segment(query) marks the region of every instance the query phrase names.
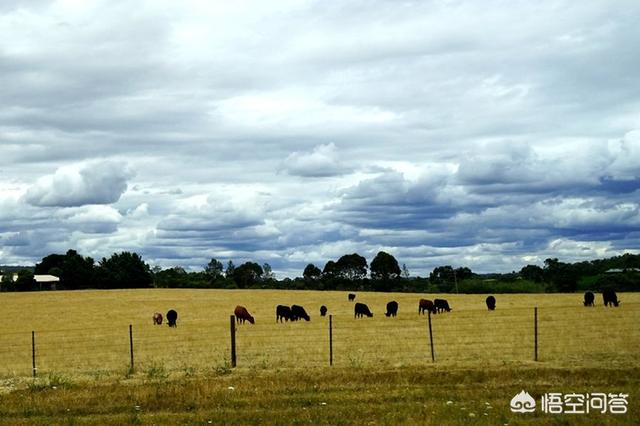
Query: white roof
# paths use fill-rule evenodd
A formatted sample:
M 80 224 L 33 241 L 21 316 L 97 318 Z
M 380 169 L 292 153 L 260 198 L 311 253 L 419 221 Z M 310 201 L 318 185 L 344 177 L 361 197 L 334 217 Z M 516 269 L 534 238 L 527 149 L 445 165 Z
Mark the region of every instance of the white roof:
M 52 275 L 44 274 L 46 275 L 34 275 L 34 278 L 36 282 L 59 282 L 60 278 L 56 276 Z
M 34 280 L 37 282 L 59 282 L 60 278 L 56 276 L 47 274 L 42 274 L 44 275 L 34 275 Z M 18 274 L 14 272 L 13 277 L 12 276 L 14 283 L 18 278 Z

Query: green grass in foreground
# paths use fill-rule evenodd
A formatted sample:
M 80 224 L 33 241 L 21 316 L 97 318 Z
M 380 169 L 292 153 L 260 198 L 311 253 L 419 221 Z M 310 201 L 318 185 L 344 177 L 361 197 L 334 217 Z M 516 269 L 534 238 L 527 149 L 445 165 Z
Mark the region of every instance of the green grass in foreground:
M 566 424 L 636 424 L 640 405 L 637 395 L 640 388 L 640 368 L 561 368 L 536 364 L 521 364 L 486 368 L 472 368 L 450 365 L 435 365 L 384 370 L 371 368 L 338 369 L 334 368 L 271 370 L 246 369 L 210 371 L 179 377 L 138 373 L 134 375 L 114 375 L 93 379 L 76 379 L 55 375 L 33 382 L 26 380 L 0 396 L 0 424 L 235 424 L 241 425 L 254 424 L 463 424 L 467 425 Z M 538 400 L 541 394 L 549 392 L 621 392 L 629 394 L 628 414 L 623 415 L 601 414 L 576 415 L 524 414 L 512 413 L 509 408 L 510 399 L 524 388 Z

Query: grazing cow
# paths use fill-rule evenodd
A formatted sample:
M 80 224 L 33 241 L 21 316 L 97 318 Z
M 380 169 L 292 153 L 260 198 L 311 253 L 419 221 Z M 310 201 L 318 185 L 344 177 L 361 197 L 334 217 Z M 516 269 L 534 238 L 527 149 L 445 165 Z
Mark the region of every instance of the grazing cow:
M 385 316 L 389 317 L 393 316 L 394 318 L 397 314 L 398 308 L 398 303 L 395 301 L 389 301 L 386 306 L 387 310 L 385 314 Z
M 296 321 L 302 318 L 306 321 L 309 321 L 310 319 L 309 315 L 308 315 L 303 307 L 299 305 L 291 305 L 292 321 Z
M 486 298 L 486 304 L 488 309 L 492 311 L 493 310 L 495 310 L 496 304 L 496 300 L 494 296 L 491 295 Z
M 349 293 L 348 296 L 348 300 L 350 301 L 354 301 L 356 296 L 355 294 L 351 293 Z
M 156 325 L 161 325 L 163 321 L 163 317 L 161 313 L 157 312 L 156 311 L 153 315 L 153 324 Z
M 276 322 L 280 321 L 281 323 L 284 319 L 285 322 L 291 320 L 292 320 L 292 314 L 291 309 L 289 306 L 283 305 L 278 305 L 276 308 Z
M 419 314 L 421 314 L 425 312 L 425 311 L 436 314 L 436 311 L 435 306 L 431 300 L 424 299 L 420 299 L 419 302 Z
M 244 324 L 245 321 L 249 321 L 251 324 L 255 324 L 254 317 L 250 315 L 250 314 L 245 307 L 239 305 L 234 309 L 234 314 L 236 318 L 236 322 L 240 324 L 240 322 Z
M 169 327 L 176 327 L 177 325 L 177 316 L 178 316 L 176 311 L 172 309 L 167 312 L 166 317 Z
M 327 311 L 327 307 L 323 305 L 320 308 L 320 315 L 324 317 L 325 316 L 326 316 Z
M 594 306 L 594 302 L 595 298 L 594 293 L 590 291 L 586 291 L 584 295 L 584 306 Z
M 365 316 L 369 317 L 373 317 L 373 313 L 372 313 L 367 305 L 362 303 L 356 303 L 354 309 L 355 318 L 357 318 Z
M 604 292 L 603 290 L 603 295 L 604 305 L 607 306 L 611 306 L 618 307 L 620 302 L 617 297 L 615 291 L 611 290 L 605 290 Z
M 447 300 L 443 299 L 435 299 L 434 301 L 434 305 L 437 313 L 445 312 L 450 312 L 452 308 L 450 308 Z

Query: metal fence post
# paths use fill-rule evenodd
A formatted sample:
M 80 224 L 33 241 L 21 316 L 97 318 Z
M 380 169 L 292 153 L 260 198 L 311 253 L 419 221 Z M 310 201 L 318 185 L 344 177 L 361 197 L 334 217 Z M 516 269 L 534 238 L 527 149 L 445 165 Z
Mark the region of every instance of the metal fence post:
M 130 371 L 133 372 L 134 370 L 134 354 L 133 337 L 132 326 L 130 323 L 129 328 L 129 333 L 130 353 Z
M 332 325 L 332 315 L 329 315 L 329 362 L 331 367 L 333 364 L 333 346 Z
M 231 345 L 231 367 L 236 367 L 236 337 L 235 320 L 235 316 L 231 314 L 230 319 L 230 323 Z
M 537 306 L 535 307 L 534 308 L 534 361 L 538 361 L 538 310 Z
M 428 311 L 428 320 L 429 338 L 431 353 L 432 362 L 435 362 L 435 357 L 434 346 L 432 328 L 431 311 Z
M 35 331 L 32 331 L 32 369 L 33 377 L 35 378 L 37 374 L 36 359 L 36 354 L 35 335 Z

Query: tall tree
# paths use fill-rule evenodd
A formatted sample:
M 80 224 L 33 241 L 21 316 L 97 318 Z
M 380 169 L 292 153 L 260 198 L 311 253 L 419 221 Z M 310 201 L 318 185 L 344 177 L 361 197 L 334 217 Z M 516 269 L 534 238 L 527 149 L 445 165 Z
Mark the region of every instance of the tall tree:
M 322 273 L 322 272 L 318 267 L 313 264 L 309 263 L 305 268 L 303 272 L 303 278 L 306 280 L 317 280 L 321 277 Z
M 137 253 L 125 252 L 115 253 L 108 259 L 104 258 L 99 262 L 97 270 L 98 279 L 102 288 L 145 288 L 152 287 L 153 281 L 150 268 Z
M 215 258 L 212 258 L 205 268 L 205 272 L 211 283 L 217 280 L 223 276 L 223 264 Z
M 351 281 L 362 279 L 366 277 L 367 273 L 367 262 L 365 258 L 356 253 L 348 255 L 344 255 L 337 260 L 336 265 L 341 277 Z
M 275 280 L 275 275 L 270 264 L 265 262 L 262 267 L 263 271 L 262 279 L 266 281 L 271 281 Z
M 233 274 L 233 278 L 239 288 L 247 288 L 259 281 L 262 276 L 264 271 L 260 265 L 254 262 L 246 262 L 241 265 L 235 268 Z
M 70 249 L 64 255 L 56 254 L 52 254 L 45 257 L 35 267 L 35 274 L 49 274 L 54 275 L 60 278 L 59 287 L 67 289 L 76 289 L 89 288 L 93 287 L 95 268 L 94 260 L 90 257 L 83 257 L 74 250 Z
M 329 279 L 337 277 L 339 273 L 338 267 L 335 261 L 331 260 L 329 260 L 325 265 L 322 272 L 322 276 Z
M 225 274 L 226 278 L 233 278 L 234 273 L 236 268 L 232 260 L 229 260 L 227 264 Z
M 371 263 L 370 270 L 371 278 L 375 280 L 385 280 L 395 279 L 399 277 L 401 273 L 400 267 L 395 257 L 383 251 L 379 251 Z

